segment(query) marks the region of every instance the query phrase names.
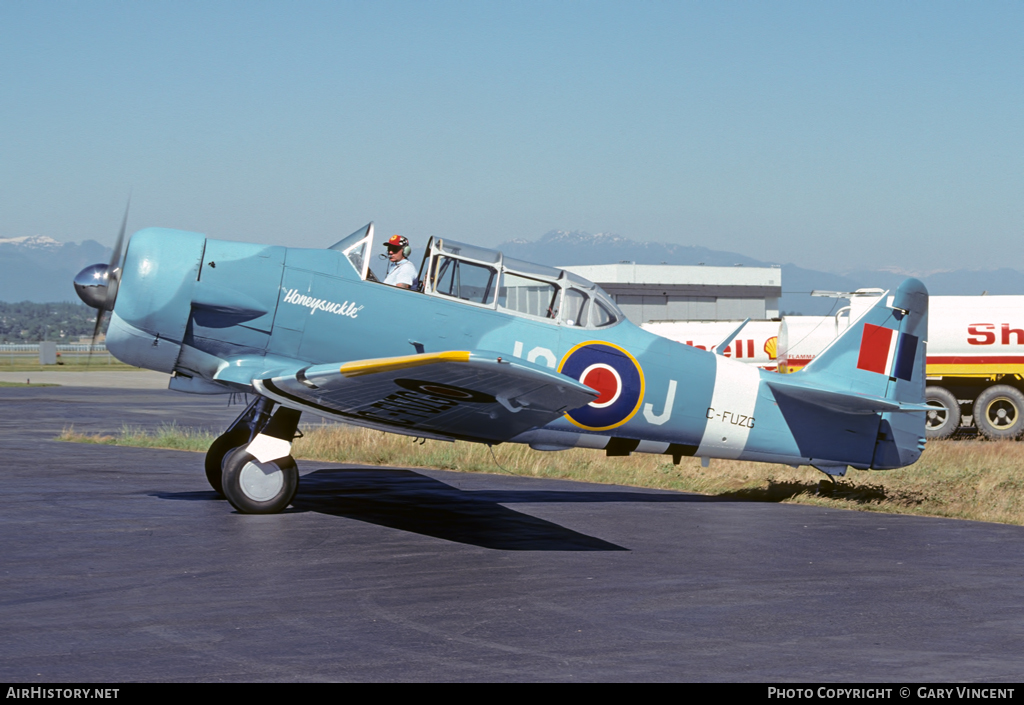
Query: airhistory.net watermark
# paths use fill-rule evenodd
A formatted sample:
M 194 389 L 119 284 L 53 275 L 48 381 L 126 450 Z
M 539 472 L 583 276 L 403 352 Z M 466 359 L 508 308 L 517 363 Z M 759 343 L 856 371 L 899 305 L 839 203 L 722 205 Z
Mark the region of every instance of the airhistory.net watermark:
M 5 698 L 30 699 L 114 699 L 118 697 L 119 688 L 55 688 L 33 687 L 8 687 Z

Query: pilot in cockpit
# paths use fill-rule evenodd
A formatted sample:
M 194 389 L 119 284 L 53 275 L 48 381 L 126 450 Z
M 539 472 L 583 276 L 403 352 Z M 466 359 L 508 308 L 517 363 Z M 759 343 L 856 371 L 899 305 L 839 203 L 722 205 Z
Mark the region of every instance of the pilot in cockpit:
M 412 251 L 407 238 L 395 234 L 383 245 L 387 247 L 389 263 L 386 276 L 383 283 L 405 289 L 418 289 L 418 274 L 416 268 L 408 258 Z

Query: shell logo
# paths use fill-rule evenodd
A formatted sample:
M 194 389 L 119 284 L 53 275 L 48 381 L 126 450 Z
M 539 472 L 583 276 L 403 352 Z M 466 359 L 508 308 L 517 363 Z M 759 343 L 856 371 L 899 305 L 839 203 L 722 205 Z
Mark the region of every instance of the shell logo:
M 598 398 L 584 406 L 566 413 L 568 420 L 578 427 L 593 431 L 609 430 L 627 423 L 636 413 L 640 407 L 644 392 L 644 374 L 638 361 L 624 348 L 602 341 L 589 341 L 575 346 L 564 356 L 556 370 L 600 392 Z
M 764 352 L 766 353 L 770 360 L 776 360 L 777 352 L 777 336 L 773 336 L 766 341 L 763 348 Z

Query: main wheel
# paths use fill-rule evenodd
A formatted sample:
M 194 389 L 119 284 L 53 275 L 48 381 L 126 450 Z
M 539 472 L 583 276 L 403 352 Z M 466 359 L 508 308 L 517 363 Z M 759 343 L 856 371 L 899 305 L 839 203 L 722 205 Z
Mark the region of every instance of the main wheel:
M 280 512 L 289 505 L 297 492 L 298 484 L 298 471 L 294 459 L 289 456 L 265 463 L 260 462 L 249 453 L 243 450 L 238 450 L 230 455 L 225 461 L 222 482 L 224 494 L 233 507 L 242 513 L 253 514 L 271 514 Z
M 1024 395 L 1017 389 L 1008 385 L 995 385 L 984 390 L 975 401 L 973 411 L 975 423 L 981 433 L 991 440 L 1009 440 L 1019 438 L 1024 430 Z
M 210 485 L 223 498 L 222 478 L 225 459 L 239 447 L 245 444 L 249 438 L 249 430 L 244 426 L 236 428 L 229 432 L 221 435 L 212 443 L 206 455 L 205 462 L 205 468 L 206 476 Z
M 961 416 L 959 403 L 955 395 L 945 388 L 936 386 L 928 386 L 925 392 L 925 402 L 934 409 L 928 411 L 926 417 L 926 438 L 930 440 L 939 440 L 948 438 L 956 431 L 960 424 Z

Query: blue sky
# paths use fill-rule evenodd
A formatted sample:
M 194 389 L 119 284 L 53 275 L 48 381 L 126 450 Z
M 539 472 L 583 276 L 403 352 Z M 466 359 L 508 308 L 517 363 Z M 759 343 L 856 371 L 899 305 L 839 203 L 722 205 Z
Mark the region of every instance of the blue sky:
M 0 1 L 0 237 L 42 234 L 65 240 L 96 239 L 111 245 L 130 188 L 133 194 L 130 230 L 153 225 L 195 230 L 217 238 L 320 247 L 374 219 L 381 233 L 407 235 L 415 246 L 434 234 L 490 246 L 514 237 L 535 239 L 550 229 L 576 229 L 736 251 L 761 259 L 835 270 L 864 266 L 921 270 L 1024 265 L 1024 4 L 1017 2 L 618 2 L 24 2 Z

